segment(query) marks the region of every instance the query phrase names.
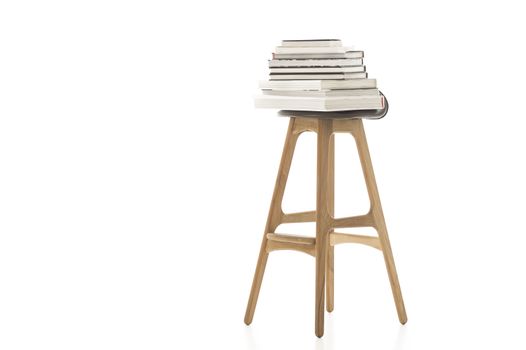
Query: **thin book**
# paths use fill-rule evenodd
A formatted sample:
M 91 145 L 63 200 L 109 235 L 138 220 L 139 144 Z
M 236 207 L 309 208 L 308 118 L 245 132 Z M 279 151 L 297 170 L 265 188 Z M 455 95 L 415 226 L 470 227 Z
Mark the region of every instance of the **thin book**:
M 334 59 L 357 58 L 363 58 L 363 51 L 346 51 L 348 52 L 336 53 L 273 53 L 273 58 L 276 59 Z
M 313 90 L 317 91 L 335 89 L 363 89 L 376 88 L 376 79 L 350 79 L 346 80 L 280 80 L 260 81 L 259 86 L 260 89 L 266 89 L 290 91 L 291 90 Z
M 340 67 L 359 66 L 363 65 L 363 58 L 351 58 L 349 59 L 275 59 L 269 60 L 269 68 L 286 67 Z
M 321 90 L 317 91 L 313 90 L 277 90 L 265 89 L 261 90 L 263 95 L 281 96 L 300 97 L 326 97 L 349 96 L 380 96 L 379 90 L 374 88 L 375 89 L 351 89 L 329 90 Z
M 329 47 L 342 46 L 341 40 L 337 39 L 306 39 L 302 40 L 282 40 L 281 46 L 288 47 Z
M 270 68 L 270 74 L 301 74 L 316 73 L 320 74 L 333 73 L 347 73 L 364 72 L 366 71 L 365 66 L 361 65 L 362 66 L 352 66 L 320 67 L 280 67 Z
M 329 97 L 298 97 L 280 96 L 262 95 L 256 97 L 255 102 L 256 107 L 261 108 L 269 108 L 312 111 L 333 111 L 356 110 L 381 109 L 384 108 L 384 100 L 383 96 L 351 96 Z
M 276 54 L 343 54 L 349 52 L 359 52 L 360 57 L 363 57 L 363 51 L 355 51 L 349 48 L 345 47 L 332 46 L 322 47 L 294 47 L 282 46 L 278 46 L 274 49 Z
M 351 79 L 363 79 L 367 78 L 367 72 L 356 72 L 354 73 L 336 73 L 318 74 L 314 73 L 298 74 L 276 74 L 270 73 L 270 80 L 328 80 Z

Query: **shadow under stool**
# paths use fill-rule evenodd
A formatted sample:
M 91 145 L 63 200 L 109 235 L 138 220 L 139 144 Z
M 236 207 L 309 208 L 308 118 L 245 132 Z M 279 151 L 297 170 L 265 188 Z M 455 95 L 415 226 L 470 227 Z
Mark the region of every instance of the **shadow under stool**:
M 252 321 L 269 253 L 275 250 L 295 250 L 314 256 L 316 260 L 315 305 L 315 335 L 322 338 L 324 331 L 324 306 L 330 313 L 334 307 L 334 245 L 344 243 L 357 243 L 367 245 L 382 251 L 399 319 L 402 324 L 406 323 L 407 317 L 376 183 L 362 119 L 380 119 L 387 113 L 388 105 L 385 98 L 385 108 L 381 110 L 365 110 L 337 112 L 280 111 L 280 115 L 290 117 L 290 121 L 262 242 L 244 320 L 248 326 Z M 367 214 L 358 216 L 334 218 L 334 133 L 351 133 L 355 140 L 370 202 L 370 209 Z M 308 131 L 317 132 L 317 166 L 316 211 L 311 211 L 285 214 L 282 209 L 282 201 L 296 143 L 300 134 Z M 316 222 L 316 238 L 274 233 L 276 229 L 282 223 L 301 223 L 304 222 Z M 372 227 L 377 231 L 377 237 L 356 234 L 338 233 L 335 228 Z

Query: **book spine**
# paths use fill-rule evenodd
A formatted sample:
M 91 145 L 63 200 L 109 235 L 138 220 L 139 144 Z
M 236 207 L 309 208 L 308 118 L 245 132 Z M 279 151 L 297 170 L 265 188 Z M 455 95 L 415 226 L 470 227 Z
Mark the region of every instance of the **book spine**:
M 280 46 L 291 47 L 337 47 L 342 46 L 341 40 L 337 39 L 321 39 L 317 40 L 283 40 Z
M 345 47 L 296 47 L 278 46 L 275 50 L 275 54 L 342 54 L 346 52 L 351 50 Z
M 359 72 L 357 73 L 301 73 L 296 74 L 278 73 L 270 73 L 270 80 L 334 80 L 363 79 L 367 79 L 367 73 L 363 72 Z
M 334 59 L 357 58 L 363 58 L 363 51 L 348 51 L 350 52 L 338 53 L 309 53 L 301 54 L 297 53 L 291 54 L 287 53 L 273 53 L 273 58 L 276 59 Z
M 344 73 L 365 72 L 367 67 L 363 66 L 357 66 L 345 67 L 341 66 L 327 67 L 270 67 L 270 73 L 273 74 L 285 73 L 290 74 L 316 73 L 318 74 L 335 73 Z
M 286 67 L 339 67 L 362 66 L 363 64 L 363 59 L 359 58 L 343 59 L 273 59 L 269 61 L 269 68 Z

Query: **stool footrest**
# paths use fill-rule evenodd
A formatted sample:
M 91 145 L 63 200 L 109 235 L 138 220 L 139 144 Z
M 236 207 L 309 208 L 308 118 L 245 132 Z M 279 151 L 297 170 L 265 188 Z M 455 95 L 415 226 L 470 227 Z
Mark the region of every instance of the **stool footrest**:
M 362 235 L 355 234 L 339 233 L 335 232 L 330 234 L 329 242 L 332 247 L 337 244 L 348 243 L 355 243 L 367 245 L 377 249 L 382 250 L 379 238 L 377 237 Z
M 300 236 L 289 235 L 272 233 L 267 233 L 266 236 L 267 240 L 266 251 L 269 252 L 276 250 L 294 250 L 306 253 L 310 255 L 315 256 L 315 238 Z

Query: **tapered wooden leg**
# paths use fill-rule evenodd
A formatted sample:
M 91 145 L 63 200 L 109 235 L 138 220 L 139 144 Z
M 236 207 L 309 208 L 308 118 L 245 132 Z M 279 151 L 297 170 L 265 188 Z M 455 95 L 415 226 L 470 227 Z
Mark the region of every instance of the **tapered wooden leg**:
M 327 185 L 328 209 L 330 217 L 334 217 L 335 183 L 335 135 L 331 136 L 329 144 L 328 165 Z M 326 283 L 326 308 L 328 312 L 332 312 L 334 308 L 334 247 L 329 244 L 327 248 Z M 332 228 L 330 232 L 334 231 Z
M 388 274 L 393 295 L 398 315 L 399 321 L 404 325 L 407 321 L 407 317 L 396 269 L 385 222 L 378 191 L 373 169 L 369 151 L 363 126 L 362 119 L 354 121 L 353 134 L 355 138 L 365 180 L 371 205 L 371 211 L 379 238 Z
M 273 195 L 266 224 L 265 230 L 262 241 L 259 255 L 253 280 L 245 315 L 244 322 L 248 325 L 252 322 L 267 261 L 268 255 L 266 248 L 267 244 L 266 234 L 270 232 L 274 232 L 280 221 L 283 214 L 281 206 L 295 147 L 299 134 L 294 133 L 295 118 L 290 118 L 289 126 L 282 155 Z
M 328 205 L 328 191 L 329 145 L 332 132 L 332 120 L 328 119 L 318 119 L 317 154 L 317 189 L 316 212 L 316 272 L 315 295 L 315 335 L 322 338 L 324 332 L 325 292 L 325 274 L 328 239 L 328 235 L 330 227 L 330 219 Z

